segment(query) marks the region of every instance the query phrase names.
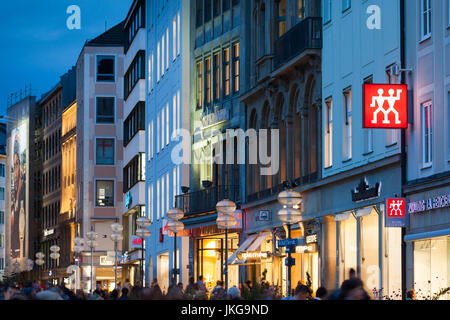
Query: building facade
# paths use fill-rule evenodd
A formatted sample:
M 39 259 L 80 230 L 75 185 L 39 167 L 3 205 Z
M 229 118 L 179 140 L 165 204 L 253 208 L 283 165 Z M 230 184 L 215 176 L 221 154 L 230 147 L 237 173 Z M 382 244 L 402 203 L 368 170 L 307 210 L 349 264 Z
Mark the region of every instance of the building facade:
M 1 122 L 0 127 L 0 281 L 2 281 L 5 273 L 6 245 L 5 213 L 6 211 L 5 201 L 6 189 L 6 182 L 5 178 L 6 168 L 6 124 Z
M 76 236 L 85 238 L 86 233 L 92 230 L 98 233 L 97 245 L 93 250 L 93 266 L 91 279 L 91 250 L 86 247 L 82 253 L 81 270 L 81 280 L 84 290 L 89 291 L 91 287 L 91 282 L 98 284 L 103 289 L 114 287 L 114 244 L 110 237 L 112 233 L 110 226 L 116 222 L 120 223 L 123 212 L 123 163 L 124 159 L 123 146 L 124 100 L 123 78 L 125 73 L 124 66 L 124 56 L 123 23 L 120 23 L 94 39 L 86 43 L 82 50 L 77 62 L 76 127 L 76 162 L 77 168 L 76 173 L 77 193 L 75 220 L 80 221 L 75 232 Z
M 166 211 L 175 207 L 175 197 L 181 193 L 181 186 L 188 184 L 189 173 L 187 164 L 183 166 L 180 161 L 174 161 L 172 155 L 180 140 L 178 130 L 183 129 L 189 130 L 190 92 L 189 86 L 191 69 L 190 62 L 190 27 L 192 11 L 191 1 L 185 0 L 175 1 L 147 1 L 146 27 L 147 31 L 147 72 L 146 97 L 147 104 L 146 121 L 148 138 L 146 140 L 147 167 L 146 172 L 146 199 L 148 216 L 152 223 L 150 227 L 151 235 L 146 241 L 146 261 L 147 265 L 146 272 L 149 281 L 156 278 L 162 290 L 166 292 L 174 275 L 174 256 L 177 255 L 178 281 L 188 283 L 187 269 L 188 261 L 188 239 L 180 234 L 177 238 L 177 253 L 174 252 L 174 238 L 170 236 L 167 227 Z
M 406 245 L 406 285 L 408 289 L 414 289 L 418 299 L 430 299 L 434 298 L 449 299 L 449 293 L 438 295 L 450 284 L 450 150 L 450 82 L 449 78 L 450 72 L 450 1 L 413 1 L 406 6 L 405 15 L 406 24 L 405 33 L 406 58 L 405 67 L 412 70 L 407 75 L 408 88 L 412 93 L 410 112 L 411 123 L 407 132 L 407 182 L 404 189 L 409 217 L 409 227 L 404 238 Z

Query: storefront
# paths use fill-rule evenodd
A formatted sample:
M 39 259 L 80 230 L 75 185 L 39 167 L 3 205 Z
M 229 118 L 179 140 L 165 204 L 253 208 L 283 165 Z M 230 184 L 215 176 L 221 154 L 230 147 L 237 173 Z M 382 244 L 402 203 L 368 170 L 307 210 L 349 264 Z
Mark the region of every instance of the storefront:
M 407 246 L 407 283 L 408 289 L 414 289 L 417 299 L 426 300 L 435 299 L 450 300 L 450 293 L 444 289 L 450 288 L 450 186 L 443 187 L 429 190 L 408 195 L 408 202 L 407 207 L 410 219 L 410 227 L 404 239 Z

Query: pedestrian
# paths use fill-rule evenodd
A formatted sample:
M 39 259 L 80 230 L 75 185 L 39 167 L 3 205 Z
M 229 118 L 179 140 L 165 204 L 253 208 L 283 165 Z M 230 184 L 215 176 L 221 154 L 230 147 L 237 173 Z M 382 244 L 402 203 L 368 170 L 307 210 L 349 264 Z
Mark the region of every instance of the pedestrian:
M 108 300 L 118 300 L 118 297 L 119 293 L 117 289 L 113 289 L 110 294 L 110 299 Z
M 294 292 L 294 300 L 310 300 L 311 298 L 311 293 L 310 288 L 305 285 L 301 284 L 299 284 L 296 288 Z
M 405 300 L 416 300 L 416 297 L 415 290 L 413 289 L 409 290 L 407 292 L 407 299 Z
M 235 285 L 228 290 L 228 295 L 231 301 L 232 300 L 242 300 L 241 293 L 239 289 Z
M 345 280 L 342 284 L 340 290 L 340 292 L 337 298 L 339 300 L 370 300 L 370 298 L 366 291 L 363 288 L 363 282 L 358 278 L 350 278 L 352 279 Z
M 121 291 L 121 293 L 122 293 L 120 298 L 118 299 L 121 300 L 129 300 L 128 296 L 129 290 L 125 287 L 125 283 L 124 286 Z
M 197 283 L 198 287 L 199 290 L 204 292 L 207 293 L 208 291 L 205 284 L 203 280 L 203 276 L 201 275 L 200 274 L 199 279 Z
M 195 294 L 195 288 L 194 277 L 190 277 L 189 280 L 189 282 L 186 288 L 185 293 L 193 295 Z
M 183 294 L 184 292 L 184 290 L 183 283 L 179 282 L 177 286 L 181 291 Z
M 211 293 L 211 300 L 222 300 L 226 298 L 226 293 L 224 288 L 223 287 L 223 283 L 221 280 L 217 280 L 216 285 L 213 289 Z
M 327 296 L 327 289 L 324 287 L 320 287 L 316 290 L 316 294 L 314 300 L 325 300 Z
M 129 280 L 130 279 L 126 279 L 125 283 L 123 284 L 123 288 L 127 288 L 129 293 L 131 290 L 131 284 Z
M 3 300 L 11 300 L 11 299 L 14 295 L 16 292 L 16 291 L 15 287 L 9 284 L 6 284 L 5 286 Z

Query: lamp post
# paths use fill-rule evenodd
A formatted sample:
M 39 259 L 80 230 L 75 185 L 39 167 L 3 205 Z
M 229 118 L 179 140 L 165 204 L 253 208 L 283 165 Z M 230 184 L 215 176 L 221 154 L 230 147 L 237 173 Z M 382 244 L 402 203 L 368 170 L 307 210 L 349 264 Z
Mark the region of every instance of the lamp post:
M 123 226 L 118 223 L 115 223 L 111 225 L 111 228 L 113 232 L 110 237 L 112 238 L 110 239 L 114 242 L 115 258 L 115 265 L 114 263 L 115 269 L 115 284 L 114 288 L 117 289 L 117 246 L 118 242 L 123 240 L 123 234 L 122 236 Z
M 78 272 L 80 272 L 80 264 L 79 257 L 80 259 L 80 254 L 83 250 L 84 249 L 85 239 L 78 237 L 77 237 L 73 239 L 74 244 L 73 249 L 73 251 L 77 254 L 78 258 L 78 261 L 77 259 L 76 264 L 78 268 Z M 79 284 L 80 286 L 79 280 L 75 280 L 77 281 L 76 286 L 79 286 L 75 289 L 80 289 Z
M 278 216 L 281 221 L 287 224 L 288 230 L 288 239 L 291 239 L 291 224 L 298 223 L 301 219 L 301 212 L 298 208 L 302 202 L 302 198 L 301 194 L 292 190 L 286 190 L 281 192 L 278 196 L 278 201 L 283 205 L 283 209 L 278 211 Z M 287 296 L 291 296 L 291 268 L 293 264 L 291 254 L 291 248 L 292 247 L 288 246 L 288 258 L 287 265 L 288 269 L 287 280 Z
M 99 238 L 99 234 L 93 231 L 90 231 L 86 233 L 86 238 L 87 236 L 88 240 L 86 243 L 90 249 L 91 256 L 90 275 L 91 281 L 90 292 L 92 296 L 93 288 L 93 250 L 98 244 L 99 243 L 95 240 Z
M 232 214 L 236 209 L 236 205 L 232 200 L 224 199 L 216 204 L 216 209 L 218 213 L 218 217 L 216 220 L 217 225 L 219 229 L 225 229 L 225 268 L 224 272 L 225 276 L 225 292 L 229 293 L 228 292 L 228 229 L 236 225 L 237 220 Z M 219 212 L 223 214 L 219 217 Z
M 35 254 L 36 258 L 35 262 L 38 266 L 42 267 L 42 265 L 46 262 L 43 260 L 45 256 L 42 252 L 38 252 Z M 41 280 L 41 270 L 38 271 L 39 275 L 39 280 Z
M 184 212 L 179 209 L 175 208 L 173 208 L 167 212 L 167 216 L 169 220 L 167 224 L 168 230 L 174 233 L 174 259 L 173 274 L 174 278 L 173 283 L 175 287 L 177 284 L 177 277 L 179 270 L 178 272 L 177 263 L 177 233 L 182 231 L 184 229 L 184 225 L 182 222 L 178 221 L 184 217 Z
M 147 228 L 151 223 L 150 219 L 146 217 L 141 217 L 137 219 L 136 218 L 136 223 L 139 227 L 136 231 L 136 235 L 142 239 L 142 250 L 141 254 L 140 275 L 140 279 L 142 283 L 143 288 L 144 286 L 144 239 L 151 235 L 150 231 Z
M 54 270 L 56 275 L 56 269 L 57 259 L 59 259 L 60 255 L 59 250 L 60 252 L 60 247 L 56 245 L 54 245 L 50 247 L 51 255 L 50 253 L 50 258 L 54 260 L 55 260 L 55 265 Z M 53 275 L 52 283 L 53 282 L 55 275 Z

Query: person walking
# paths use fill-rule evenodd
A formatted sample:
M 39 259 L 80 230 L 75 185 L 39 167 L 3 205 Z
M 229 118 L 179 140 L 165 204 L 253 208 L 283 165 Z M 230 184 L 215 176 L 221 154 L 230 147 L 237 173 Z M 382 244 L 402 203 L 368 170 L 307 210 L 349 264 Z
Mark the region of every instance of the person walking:
M 316 292 L 316 294 L 314 300 L 325 300 L 327 296 L 328 293 L 326 288 L 324 287 L 319 287 Z
M 200 274 L 199 279 L 197 283 L 199 290 L 204 292 L 207 293 L 208 291 L 205 284 L 203 280 L 203 276 L 201 275 Z
M 122 291 L 121 298 L 120 296 L 119 300 L 129 300 L 128 296 L 129 290 L 125 287 L 123 287 L 121 293 Z

